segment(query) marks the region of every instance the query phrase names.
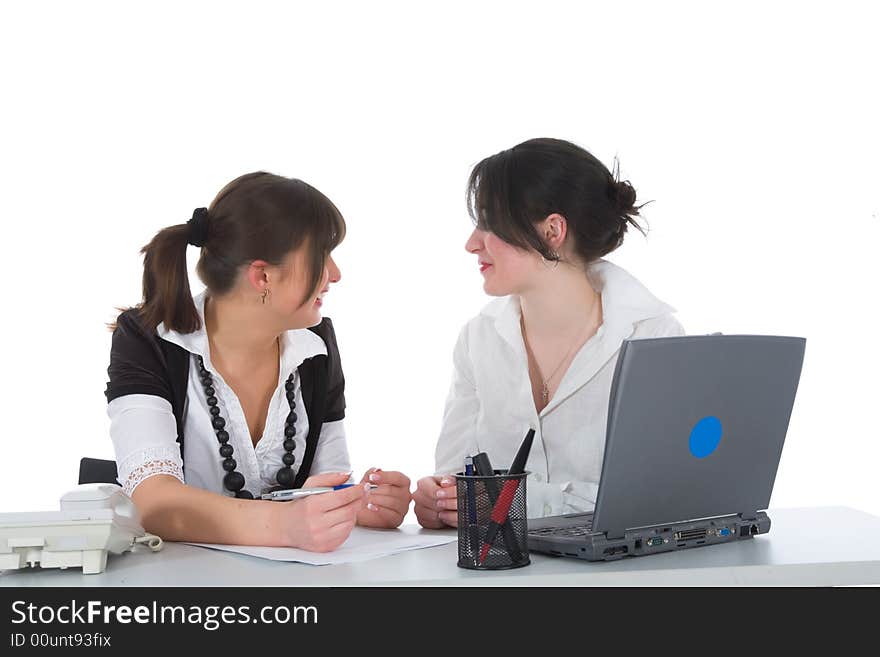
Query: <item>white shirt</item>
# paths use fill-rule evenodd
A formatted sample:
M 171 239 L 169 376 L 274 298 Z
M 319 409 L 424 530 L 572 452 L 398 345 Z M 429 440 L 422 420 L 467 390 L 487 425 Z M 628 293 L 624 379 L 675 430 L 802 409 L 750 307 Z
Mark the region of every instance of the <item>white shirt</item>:
M 115 451 L 119 480 L 127 494 L 131 495 L 137 485 L 151 476 L 162 474 L 174 476 L 183 483 L 214 492 L 233 495 L 223 487 L 222 480 L 226 473 L 221 466 L 223 460 L 200 378 L 197 356 L 201 356 L 207 369 L 211 371 L 221 416 L 226 420 L 225 429 L 229 434 L 237 470 L 245 477 L 245 489 L 257 497 L 268 488 L 276 486 L 275 475 L 282 464 L 285 419 L 290 410 L 284 385 L 290 374 L 294 374 L 296 411 L 295 462 L 292 468 L 295 473 L 304 454 L 309 425 L 302 397 L 297 369 L 305 359 L 328 352 L 324 340 L 308 329 L 289 330 L 282 334 L 278 385 L 271 399 L 262 437 L 254 447 L 239 399 L 212 365 L 207 336 L 204 326 L 204 292 L 193 298 L 203 327 L 192 333 L 182 334 L 159 325 L 156 332 L 159 336 L 184 348 L 191 354 L 184 421 L 185 477 L 178 443 L 176 425 L 171 404 L 162 397 L 142 394 L 125 395 L 109 402 L 107 412 L 111 421 L 110 432 Z M 343 420 L 323 424 L 310 473 L 350 471 Z
M 608 261 L 600 260 L 589 266 L 587 274 L 595 290 L 601 293 L 603 324 L 576 354 L 552 398 L 540 414 L 536 411 L 528 371 L 527 356 L 520 327 L 521 307 L 517 295 L 493 300 L 462 329 L 453 353 L 454 371 L 435 454 L 436 474 L 462 472 L 464 457 L 485 451 L 496 469 L 508 469 L 529 427 L 536 431 L 526 468 L 530 473 L 527 482 L 528 517 L 538 517 L 593 510 L 603 462 L 608 400 L 616 358 L 623 340 L 685 334 L 681 325 L 672 315 L 676 310 L 656 298 L 628 272 Z

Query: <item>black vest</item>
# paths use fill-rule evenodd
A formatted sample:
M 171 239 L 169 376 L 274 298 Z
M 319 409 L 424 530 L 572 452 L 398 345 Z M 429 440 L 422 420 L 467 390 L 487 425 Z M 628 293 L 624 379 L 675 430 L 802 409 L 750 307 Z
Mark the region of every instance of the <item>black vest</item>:
M 177 437 L 182 459 L 184 458 L 184 420 L 187 408 L 187 388 L 191 353 L 179 346 L 161 338 L 155 330 L 149 331 L 141 324 L 137 309 L 130 309 L 120 314 L 113 334 L 107 387 L 105 393 L 108 402 L 125 395 L 134 394 L 156 395 L 165 399 L 171 404 L 177 427 Z M 318 444 L 323 423 L 341 420 L 345 416 L 344 381 L 334 329 L 330 318 L 324 318 L 320 324 L 310 329 L 325 341 L 328 353 L 307 359 L 298 367 L 302 395 L 309 422 L 305 453 L 300 459 L 294 487 L 300 488 L 307 478 Z

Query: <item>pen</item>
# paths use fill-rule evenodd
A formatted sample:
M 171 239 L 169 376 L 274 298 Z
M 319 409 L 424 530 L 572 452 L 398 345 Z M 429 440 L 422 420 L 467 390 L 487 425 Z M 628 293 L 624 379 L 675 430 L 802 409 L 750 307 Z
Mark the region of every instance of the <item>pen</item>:
M 494 479 L 495 471 L 486 453 L 481 451 L 473 457 L 474 468 L 476 475 L 485 477 L 485 490 L 493 507 L 496 503 L 499 495 L 499 483 Z M 516 535 L 510 522 L 505 521 L 502 526 L 502 536 L 508 553 L 514 561 L 518 562 L 523 557 L 519 548 Z M 475 559 L 479 560 L 479 544 L 473 551 Z
M 471 555 L 477 555 L 479 548 L 479 540 L 477 524 L 476 502 L 474 492 L 474 483 L 469 479 L 466 484 L 466 488 L 468 509 L 468 531 Z M 468 477 L 472 477 L 474 473 L 473 457 L 467 455 L 465 462 L 464 474 Z
M 480 564 L 484 562 L 490 550 L 492 542 L 501 526 L 506 522 L 509 510 L 520 482 L 519 480 L 508 480 L 504 485 L 493 508 L 489 525 L 480 555 Z M 535 433 L 534 429 L 529 429 L 521 445 L 507 474 L 512 475 L 523 474 Z
M 312 495 L 339 490 L 351 487 L 359 484 L 348 483 L 330 487 L 319 487 L 303 489 L 288 489 L 272 491 L 261 495 L 261 499 L 275 501 L 286 501 L 306 497 Z M 374 484 L 370 484 L 368 489 L 373 490 L 379 487 Z

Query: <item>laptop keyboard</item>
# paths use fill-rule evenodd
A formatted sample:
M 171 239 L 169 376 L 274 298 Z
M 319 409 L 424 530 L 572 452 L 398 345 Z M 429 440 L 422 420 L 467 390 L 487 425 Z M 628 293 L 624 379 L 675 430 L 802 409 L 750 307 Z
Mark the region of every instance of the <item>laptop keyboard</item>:
M 581 524 L 562 527 L 551 527 L 529 530 L 529 535 L 540 536 L 583 536 L 592 533 L 592 515 L 583 519 Z

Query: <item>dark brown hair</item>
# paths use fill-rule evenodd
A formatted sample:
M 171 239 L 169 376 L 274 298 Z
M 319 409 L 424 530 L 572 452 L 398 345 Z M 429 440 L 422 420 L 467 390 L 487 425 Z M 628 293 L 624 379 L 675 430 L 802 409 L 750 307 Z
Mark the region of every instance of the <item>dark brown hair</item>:
M 489 231 L 510 244 L 523 249 L 533 249 L 550 261 L 559 261 L 561 257 L 550 249 L 533 226 L 555 212 L 566 218 L 576 254 L 585 265 L 615 250 L 622 242 L 629 225 L 646 234 L 634 218 L 644 204 L 636 206 L 636 193 L 629 181 L 620 181 L 617 167 L 613 174 L 596 158 L 584 149 L 567 141 L 547 138 L 529 140 L 484 159 L 474 167 L 468 181 L 467 200 L 469 214 L 479 229 Z
M 336 206 L 322 193 L 305 182 L 264 172 L 254 172 L 239 177 L 227 184 L 217 195 L 207 210 L 201 252 L 196 268 L 197 274 L 211 294 L 221 296 L 233 288 L 242 266 L 259 259 L 278 266 L 290 252 L 304 246 L 308 250 L 309 286 L 302 303 L 307 301 L 320 283 L 328 254 L 345 238 L 345 221 Z M 161 322 L 169 329 L 184 333 L 199 330 L 201 323 L 191 293 L 187 272 L 186 251 L 190 236 L 190 227 L 185 223 L 162 229 L 144 248 L 143 301 L 136 307 L 145 326 L 152 330 Z

